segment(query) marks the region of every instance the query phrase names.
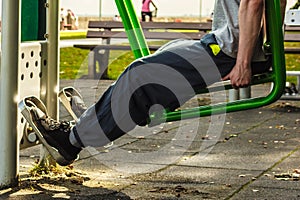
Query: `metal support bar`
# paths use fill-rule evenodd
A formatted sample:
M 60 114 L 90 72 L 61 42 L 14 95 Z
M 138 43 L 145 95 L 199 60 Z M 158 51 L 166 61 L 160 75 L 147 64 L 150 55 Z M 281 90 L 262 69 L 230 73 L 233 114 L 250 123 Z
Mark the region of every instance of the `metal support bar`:
M 230 102 L 232 102 L 240 99 L 240 94 L 238 89 L 231 89 L 228 91 L 229 101 Z
M 18 100 L 18 72 L 20 40 L 20 0 L 2 0 L 2 23 L 1 50 L 2 54 L 1 61 L 1 68 L 0 107 L 1 112 L 0 117 L 0 124 L 1 128 L 0 137 L 0 188 L 10 187 L 15 185 L 18 183 L 19 163 L 19 157 L 18 134 L 16 122 L 17 122 L 18 109 L 17 104 Z
M 40 97 L 46 106 L 48 111 L 49 116 L 55 119 L 59 120 L 59 110 L 58 99 L 57 95 L 59 91 L 59 56 L 60 52 L 59 45 L 59 31 L 60 27 L 59 22 L 60 0 L 51 0 L 53 1 L 48 0 L 46 4 L 47 8 L 46 21 L 46 30 L 47 34 L 45 35 L 47 46 L 47 56 L 48 60 L 46 65 L 42 69 L 43 73 L 41 83 L 41 92 Z M 50 155 L 46 148 L 42 146 L 40 154 L 41 156 L 40 162 L 46 162 L 51 165 L 54 165 L 55 161 Z
M 266 7 L 267 29 L 269 32 L 271 48 L 273 65 L 273 72 L 264 80 L 258 80 L 261 82 L 268 82 L 270 81 L 274 83 L 272 90 L 266 97 L 260 97 L 235 101 L 227 103 L 226 102 L 214 105 L 196 107 L 196 108 L 172 112 L 167 112 L 161 119 L 162 122 L 168 121 L 172 121 L 215 114 L 227 112 L 231 112 L 256 108 L 272 103 L 280 98 L 284 90 L 286 77 L 285 70 L 285 63 L 283 43 L 283 38 L 281 17 L 280 4 L 280 0 L 266 0 Z M 142 31 L 136 14 L 130 0 L 115 0 L 125 28 L 127 32 L 132 50 L 134 51 L 135 55 L 144 56 L 145 46 L 139 44 L 146 44 L 145 38 Z M 128 34 L 132 32 L 135 34 Z M 159 121 L 156 118 L 155 121 Z M 135 48 L 139 47 L 139 49 Z
M 53 1 L 48 0 L 47 28 L 48 61 L 47 75 L 43 77 L 46 78 L 46 88 L 45 99 L 41 99 L 44 101 L 47 108 L 50 116 L 58 120 L 58 100 L 57 96 L 59 89 L 59 51 L 60 53 L 59 46 L 59 12 L 60 0 L 51 0 Z
M 229 98 L 229 102 L 236 101 L 236 100 L 245 99 L 251 98 L 251 87 L 249 86 L 250 87 L 235 89 L 230 89 L 228 93 Z
M 241 88 L 239 89 L 240 95 L 240 99 L 246 99 L 251 98 L 251 87 L 249 86 L 245 88 Z

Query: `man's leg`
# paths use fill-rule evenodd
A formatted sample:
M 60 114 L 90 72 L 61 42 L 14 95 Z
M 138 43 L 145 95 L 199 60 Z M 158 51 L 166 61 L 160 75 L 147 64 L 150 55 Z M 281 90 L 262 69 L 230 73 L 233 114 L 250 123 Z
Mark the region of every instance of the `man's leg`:
M 121 75 L 118 79 L 103 95 L 98 102 L 87 110 L 79 119 L 71 135 L 71 141 L 75 144 L 77 140 L 82 146 L 102 146 L 120 137 L 132 129 L 137 125 L 146 125 L 149 121 L 149 112 L 161 112 L 163 108 L 167 110 L 172 111 L 179 107 L 196 94 L 196 92 L 216 82 L 229 73 L 235 64 L 235 59 L 229 57 L 221 51 L 215 56 L 204 38 L 202 42 L 191 40 L 184 40 L 180 39 L 169 43 L 165 45 L 152 55 L 134 61 Z M 261 73 L 267 71 L 270 65 L 269 61 L 265 62 L 253 63 L 253 73 Z M 208 43 L 215 42 L 210 37 Z
M 79 119 L 71 135 L 71 140 L 73 144 L 77 143 L 82 146 L 102 146 L 118 138 L 138 125 L 146 125 L 149 121 L 149 111 L 160 111 L 162 107 L 168 110 L 174 110 L 195 95 L 195 91 L 204 88 L 208 85 L 221 80 L 221 76 L 218 69 L 208 53 L 202 46 L 199 41 L 185 40 L 178 40 L 167 44 L 152 55 L 134 61 L 122 74 L 119 78 L 103 95 L 98 102 L 87 110 Z M 230 71 L 231 67 L 227 67 L 228 69 L 222 71 Z M 153 105 L 160 105 L 158 107 Z

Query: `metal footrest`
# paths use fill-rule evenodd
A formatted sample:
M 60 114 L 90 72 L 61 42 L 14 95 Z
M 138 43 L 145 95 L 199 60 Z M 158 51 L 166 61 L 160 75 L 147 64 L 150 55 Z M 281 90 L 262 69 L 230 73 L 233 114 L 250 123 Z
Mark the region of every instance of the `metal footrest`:
M 66 165 L 70 164 L 70 162 L 64 159 L 58 152 L 58 150 L 49 145 L 46 141 L 42 134 L 39 130 L 34 122 L 34 119 L 32 115 L 33 114 L 32 110 L 34 109 L 36 110 L 39 117 L 41 117 L 45 115 L 48 116 L 48 113 L 46 108 L 42 101 L 37 98 L 38 97 L 32 96 L 28 96 L 30 97 L 26 97 L 19 102 L 18 106 L 21 111 L 21 113 L 27 121 L 34 131 L 37 136 L 39 140 L 46 148 L 49 152 L 52 157 L 61 165 Z
M 87 108 L 80 93 L 73 87 L 65 87 L 59 92 L 58 96 L 63 105 L 76 122 L 81 115 Z

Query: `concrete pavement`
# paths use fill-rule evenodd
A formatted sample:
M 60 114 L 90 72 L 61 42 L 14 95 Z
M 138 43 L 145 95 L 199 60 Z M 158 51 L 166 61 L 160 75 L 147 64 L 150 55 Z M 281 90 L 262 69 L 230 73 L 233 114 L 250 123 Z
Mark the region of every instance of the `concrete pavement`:
M 0 199 L 95 199 L 216 199 L 300 199 L 300 158 L 300 101 L 279 101 L 273 104 L 262 108 L 209 117 L 200 118 L 168 123 L 149 128 L 139 127 L 114 142 L 112 146 L 105 148 L 87 148 L 80 154 L 80 160 L 75 162 L 72 169 L 66 169 L 64 175 L 52 173 L 52 176 L 42 176 L 34 178 L 28 175 L 28 170 L 32 169 L 32 165 L 39 155 L 39 146 L 20 151 L 20 186 L 0 191 Z M 91 105 L 112 81 L 79 80 L 73 81 L 61 80 L 61 86 L 74 86 L 80 90 L 87 104 Z M 259 95 L 270 90 L 267 84 L 253 87 L 253 95 Z M 68 119 L 66 112 L 61 108 L 61 118 Z M 204 95 L 195 100 L 205 102 L 208 97 Z

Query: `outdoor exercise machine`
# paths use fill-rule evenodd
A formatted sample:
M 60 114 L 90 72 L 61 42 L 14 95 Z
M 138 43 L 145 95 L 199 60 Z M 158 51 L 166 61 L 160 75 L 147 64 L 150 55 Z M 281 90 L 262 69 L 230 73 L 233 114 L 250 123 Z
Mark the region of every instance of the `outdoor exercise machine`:
M 152 116 L 152 120 L 157 121 L 172 121 L 196 117 L 205 116 L 227 112 L 232 112 L 261 107 L 272 103 L 280 98 L 284 89 L 285 85 L 286 76 L 284 51 L 283 40 L 283 34 L 280 9 L 280 0 L 266 0 L 266 16 L 268 35 L 265 47 L 269 49 L 272 53 L 272 71 L 259 75 L 253 77 L 252 85 L 260 84 L 268 82 L 273 82 L 273 86 L 272 89 L 268 95 L 264 97 L 259 97 L 221 103 L 214 105 L 202 106 L 194 108 L 171 112 L 166 112 L 163 116 L 159 115 L 160 120 L 154 115 Z M 142 29 L 132 3 L 131 0 L 115 0 L 126 31 L 127 33 L 131 48 L 136 59 L 150 54 Z M 232 89 L 232 87 L 227 81 L 213 89 L 215 91 L 217 90 Z M 199 92 L 201 93 L 210 92 L 207 90 Z
M 22 10 L 20 0 L 2 0 L 2 44 L 1 48 L 2 54 L 1 62 L 0 115 L 1 132 L 0 149 L 0 188 L 16 185 L 18 181 L 19 161 L 19 149 L 25 148 L 37 144 L 38 139 L 30 129 L 26 121 L 18 111 L 18 102 L 23 98 L 27 96 L 35 96 L 43 102 L 50 116 L 58 119 L 58 106 L 59 48 L 59 0 L 22 0 Z M 285 64 L 283 48 L 283 39 L 281 26 L 280 5 L 280 0 L 266 0 L 268 24 L 270 49 L 273 55 L 273 67 L 271 72 L 257 76 L 253 79 L 253 84 L 259 84 L 267 82 L 273 82 L 273 87 L 269 94 L 265 97 L 260 97 L 232 102 L 226 102 L 214 105 L 204 106 L 173 112 L 167 112 L 162 116 L 153 115 L 151 119 L 155 121 L 172 121 L 209 115 L 255 108 L 269 104 L 279 99 L 284 89 L 285 83 Z M 140 24 L 130 0 L 115 0 L 124 24 L 132 50 L 136 58 L 139 58 L 150 54 Z M 228 84 L 223 84 L 214 88 L 214 91 L 233 88 Z M 23 15 L 27 10 L 28 16 L 37 13 L 33 19 L 20 23 L 27 15 Z M 33 3 L 36 6 L 33 13 L 29 8 L 23 8 L 24 5 L 28 5 Z M 26 27 L 35 27 L 35 32 L 31 29 L 25 32 Z M 206 90 L 200 92 L 204 93 L 210 91 Z

